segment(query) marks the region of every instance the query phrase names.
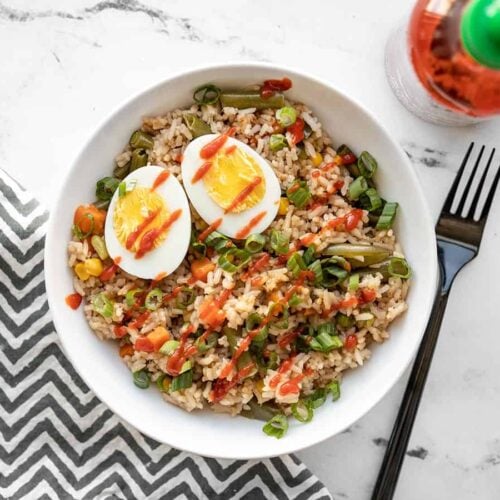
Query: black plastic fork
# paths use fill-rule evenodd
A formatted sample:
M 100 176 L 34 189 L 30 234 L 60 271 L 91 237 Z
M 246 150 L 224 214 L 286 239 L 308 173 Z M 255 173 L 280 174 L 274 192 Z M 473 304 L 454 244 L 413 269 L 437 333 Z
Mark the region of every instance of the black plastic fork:
M 493 148 L 486 161 L 485 146 L 481 147 L 471 172 L 467 175 L 465 171 L 475 145 L 471 143 L 443 206 L 436 228 L 438 258 L 440 269 L 438 290 L 429 321 L 416 357 L 386 451 L 372 496 L 372 500 L 392 500 L 415 419 L 428 374 L 452 284 L 459 271 L 478 254 L 483 232 L 500 177 L 500 167 L 498 167 L 487 193 L 483 208 L 479 206 L 486 190 L 485 185 L 495 152 Z M 466 181 L 463 193 L 459 195 L 459 186 Z M 469 197 L 472 196 L 472 202 L 469 208 L 465 210 Z M 474 181 L 478 181 L 476 189 L 472 188 Z M 458 200 L 457 209 L 453 208 Z

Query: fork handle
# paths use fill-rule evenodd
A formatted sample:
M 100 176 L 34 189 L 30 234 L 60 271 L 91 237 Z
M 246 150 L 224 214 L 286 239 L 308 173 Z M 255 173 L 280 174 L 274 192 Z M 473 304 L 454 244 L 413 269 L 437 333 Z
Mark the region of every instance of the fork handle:
M 392 500 L 399 475 L 403 462 L 423 391 L 437 341 L 440 328 L 448 299 L 448 293 L 440 290 L 435 300 L 428 325 L 426 329 L 411 372 L 407 386 L 387 448 L 372 496 L 372 500 Z

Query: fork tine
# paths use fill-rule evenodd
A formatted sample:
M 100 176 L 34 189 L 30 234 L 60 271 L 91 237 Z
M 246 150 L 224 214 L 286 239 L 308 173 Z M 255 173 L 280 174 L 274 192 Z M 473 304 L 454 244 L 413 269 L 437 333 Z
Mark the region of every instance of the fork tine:
M 495 194 L 500 178 L 500 165 L 497 170 L 489 192 L 483 208 L 481 212 L 480 220 L 485 220 L 488 215 L 490 209 L 494 198 Z
M 474 218 L 480 199 L 483 187 L 489 171 L 490 166 L 492 162 L 495 152 L 495 148 L 493 148 L 488 160 L 487 164 L 481 176 L 480 180 L 476 189 L 476 192 L 469 210 L 470 218 Z
M 471 152 L 474 146 L 474 142 L 471 142 L 457 174 L 456 173 L 455 179 L 450 189 L 447 197 L 442 209 L 443 212 L 451 213 L 451 208 L 460 182 Z
M 456 214 L 460 216 L 464 209 L 471 186 L 482 158 L 483 153 L 486 147 L 483 145 L 480 150 L 479 154 L 474 165 L 473 169 L 468 177 L 467 183 L 465 187 L 460 201 L 458 206 L 456 210 Z M 466 218 L 467 214 L 464 215 Z

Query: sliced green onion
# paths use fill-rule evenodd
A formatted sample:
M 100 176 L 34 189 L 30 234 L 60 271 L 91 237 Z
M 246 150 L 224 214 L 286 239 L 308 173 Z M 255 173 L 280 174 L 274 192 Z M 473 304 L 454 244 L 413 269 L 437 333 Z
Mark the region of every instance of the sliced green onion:
M 179 347 L 180 343 L 180 342 L 174 339 L 172 339 L 167 341 L 163 344 L 159 350 L 160 353 L 166 355 L 170 355 Z
M 306 423 L 311 421 L 313 417 L 314 413 L 313 409 L 307 400 L 300 399 L 297 403 L 292 404 L 291 408 L 292 414 L 295 418 L 297 420 L 302 423 Z
M 295 123 L 297 116 L 297 112 L 293 107 L 289 106 L 285 106 L 276 111 L 276 118 L 279 123 L 282 127 L 288 127 Z
M 316 409 L 320 407 L 325 403 L 327 395 L 327 390 L 324 388 L 318 388 L 307 399 L 307 403 L 312 409 Z
M 207 134 L 211 134 L 211 129 L 210 125 L 193 114 L 187 114 L 183 116 L 184 120 L 193 137 L 196 138 Z
M 219 266 L 224 270 L 228 272 L 233 273 L 241 269 L 245 265 L 250 261 L 251 255 L 245 250 L 240 249 L 236 248 L 230 248 L 227 252 L 223 254 L 219 257 L 218 262 Z
M 180 294 L 176 298 L 176 307 L 179 309 L 185 309 L 194 302 L 196 298 L 195 290 L 189 287 L 182 287 Z
M 100 293 L 93 298 L 92 303 L 94 311 L 106 318 L 111 318 L 113 314 L 114 308 L 114 303 L 109 299 L 105 293 Z
M 207 248 L 205 243 L 198 241 L 194 241 L 190 244 L 193 250 L 198 256 L 203 257 L 206 255 L 206 248 Z
M 274 134 L 270 136 L 269 143 L 269 147 L 271 151 L 276 152 L 288 146 L 288 143 L 285 136 L 282 134 Z
M 273 250 L 278 254 L 282 255 L 288 253 L 289 249 L 289 245 L 290 237 L 287 233 L 279 231 L 273 229 L 271 232 L 270 241 L 270 245 Z
M 343 282 L 347 278 L 348 274 L 346 270 L 341 268 L 337 266 L 331 266 L 323 268 L 324 277 L 324 281 L 325 281 L 331 284 L 337 284 Z
M 201 341 L 199 337 L 195 342 L 196 348 L 197 346 L 199 353 L 203 353 L 216 346 L 217 345 L 218 337 L 217 333 L 213 332 L 207 336 L 207 338 Z
M 185 389 L 191 387 L 193 379 L 193 374 L 192 370 L 188 370 L 178 376 L 173 378 L 171 382 L 169 392 L 174 392 Z
M 290 257 L 287 263 L 287 267 L 288 269 L 295 278 L 299 276 L 301 270 L 305 270 L 306 266 L 301 255 L 297 252 L 294 252 Z
M 258 328 L 260 324 L 261 324 L 263 320 L 261 316 L 257 313 L 251 313 L 247 318 L 245 322 L 245 327 L 248 332 L 252 331 Z M 261 344 L 265 341 L 268 336 L 268 326 L 266 325 L 261 328 L 259 332 L 252 340 L 252 344 L 257 345 Z
M 335 255 L 327 259 L 322 261 L 322 265 L 326 267 L 330 267 L 330 265 L 333 265 L 338 266 L 347 271 L 351 271 L 352 266 L 350 262 L 345 258 L 341 256 Z
M 258 369 L 250 352 L 246 351 L 241 354 L 237 361 L 237 367 L 238 371 L 242 370 L 244 368 L 250 366 L 248 365 L 253 365 L 252 369 L 245 377 L 245 378 L 252 377 L 256 374 Z
M 143 370 L 138 370 L 140 371 L 133 372 L 133 381 L 136 386 L 142 389 L 146 389 L 149 387 L 150 383 L 150 377 L 147 371 Z
M 290 308 L 297 307 L 302 301 L 302 300 L 297 294 L 293 294 L 288 301 L 288 304 Z
M 244 247 L 246 251 L 252 254 L 258 252 L 262 250 L 266 242 L 266 237 L 261 234 L 252 234 L 246 239 Z
M 279 329 L 287 329 L 289 325 L 289 311 L 287 306 L 283 310 L 282 317 L 274 323 L 274 326 Z M 292 300 L 293 296 L 292 297 L 290 300 Z M 295 294 L 296 298 L 298 298 Z
M 100 236 L 96 235 L 92 235 L 91 242 L 92 246 L 98 255 L 101 260 L 106 260 L 109 256 L 105 243 L 104 238 Z
M 280 359 L 278 355 L 275 351 L 270 351 L 268 357 L 267 364 L 266 362 L 266 367 L 269 369 L 276 369 L 279 365 Z
M 398 277 L 403 279 L 407 279 L 411 277 L 411 269 L 408 263 L 404 258 L 396 257 L 392 257 L 389 262 L 388 267 L 388 271 L 390 275 L 394 277 Z
M 310 271 L 314 272 L 315 277 L 314 280 L 314 284 L 316 285 L 320 285 L 323 281 L 323 273 L 321 264 L 320 260 L 315 260 L 315 261 L 311 263 L 308 267 Z
M 274 437 L 278 439 L 282 438 L 286 433 L 288 429 L 288 422 L 287 417 L 283 414 L 278 414 L 272 418 L 264 425 L 262 429 L 264 433 L 270 436 Z
M 377 162 L 373 156 L 367 151 L 363 151 L 360 155 L 358 159 L 357 164 L 359 170 L 362 176 L 363 176 L 367 179 L 372 178 L 375 173 L 377 169 Z
M 213 231 L 207 236 L 205 240 L 205 244 L 210 247 L 214 248 L 222 244 L 226 245 L 229 240 L 226 236 L 222 234 L 217 231 Z
M 125 298 L 126 304 L 129 308 L 134 306 L 136 302 L 136 297 L 135 297 L 138 293 L 142 293 L 143 290 L 137 288 L 127 291 Z
M 179 373 L 180 374 L 182 374 L 192 369 L 192 361 L 190 360 L 186 360 L 183 364 Z
M 396 215 L 398 207 L 398 203 L 394 202 L 387 202 L 384 206 L 381 214 L 376 225 L 376 230 L 386 230 L 391 228 L 394 222 Z
M 79 226 L 75 223 L 72 227 L 72 231 L 75 236 L 79 239 L 82 240 L 86 238 L 92 234 L 94 230 L 95 222 L 94 217 L 93 215 L 89 213 L 85 213 L 83 217 L 84 217 L 90 220 L 90 228 L 87 232 L 83 233 Z
M 296 207 L 300 209 L 304 207 L 308 204 L 312 197 L 311 193 L 308 188 L 306 183 L 303 181 L 297 181 L 285 192 L 288 198 Z M 297 182 L 299 183 L 299 187 L 297 189 Z
M 222 333 L 225 335 L 228 342 L 231 353 L 232 354 L 233 354 L 237 347 L 239 336 L 238 331 L 232 328 L 228 327 L 223 327 Z
M 125 196 L 127 190 L 126 187 L 126 183 L 123 181 L 119 183 L 118 188 L 118 193 L 119 197 L 121 197 Z
M 152 149 L 154 145 L 153 137 L 141 130 L 136 130 L 131 136 L 129 142 L 130 146 L 134 149 L 139 148 L 148 149 Z
M 319 325 L 317 328 L 317 333 L 320 334 L 326 334 L 330 336 L 332 336 L 336 333 L 334 324 L 330 322 L 326 323 L 324 323 Z
M 376 189 L 374 188 L 369 188 L 363 193 L 359 199 L 360 207 L 371 212 L 377 211 L 378 209 L 382 207 L 383 202 Z
M 332 395 L 332 401 L 337 401 L 340 397 L 341 393 L 340 389 L 340 385 L 339 381 L 335 380 L 326 386 L 326 388 Z
M 348 193 L 348 197 L 352 200 L 358 200 L 361 196 L 363 194 L 367 191 L 369 187 L 367 181 L 363 176 L 358 176 L 349 186 Z
M 193 96 L 194 101 L 199 104 L 204 105 L 211 104 L 215 104 L 219 99 L 221 93 L 221 89 L 216 86 L 212 84 L 205 84 L 195 89 Z
M 353 274 L 349 277 L 348 286 L 348 290 L 351 291 L 357 291 L 359 287 L 360 275 L 356 273 L 357 274 Z
M 130 163 L 130 167 L 129 171 L 132 172 L 139 168 L 140 168 L 146 165 L 149 159 L 147 152 L 143 149 L 134 149 L 132 153 Z
M 98 200 L 107 201 L 111 199 L 114 193 L 120 184 L 120 180 L 113 177 L 105 177 L 101 179 L 96 183 L 96 189 L 95 193 Z
M 171 379 L 165 374 L 161 374 L 156 380 L 156 384 L 158 389 L 162 392 L 168 392 L 169 387 L 171 382 Z M 166 384 L 164 383 L 167 383 L 167 387 L 165 386 Z
M 341 327 L 341 328 L 348 329 L 354 326 L 355 320 L 352 316 L 348 316 L 342 313 L 337 313 L 335 317 L 337 325 Z
M 157 309 L 161 304 L 163 299 L 163 293 L 159 288 L 155 288 L 149 292 L 146 296 L 145 301 L 145 306 L 147 309 L 152 311 Z
M 310 346 L 313 350 L 322 352 L 326 352 L 343 347 L 343 343 L 341 339 L 336 335 L 332 336 L 325 332 L 321 332 L 315 337 L 314 337 L 310 344 Z
M 308 266 L 313 262 L 315 255 L 315 247 L 316 246 L 312 245 L 308 247 L 307 247 L 302 256 L 305 264 Z

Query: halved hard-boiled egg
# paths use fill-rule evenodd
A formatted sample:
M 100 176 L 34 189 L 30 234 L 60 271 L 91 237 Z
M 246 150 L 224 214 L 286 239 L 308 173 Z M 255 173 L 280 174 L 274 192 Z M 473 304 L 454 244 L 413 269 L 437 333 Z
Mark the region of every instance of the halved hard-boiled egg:
M 133 171 L 124 179 L 112 197 L 107 214 L 105 228 L 105 237 L 108 253 L 115 263 L 126 272 L 141 278 L 152 279 L 172 273 L 180 264 L 184 258 L 188 249 L 191 231 L 191 220 L 188 200 L 178 180 L 166 170 L 157 166 L 146 166 Z
M 278 211 L 281 191 L 278 179 L 268 162 L 250 147 L 226 133 L 221 135 L 212 134 L 201 136 L 190 143 L 184 152 L 181 167 L 184 187 L 193 206 L 206 223 L 215 227 L 220 232 L 230 237 L 239 239 L 255 233 L 260 233 L 266 229 L 274 219 Z

